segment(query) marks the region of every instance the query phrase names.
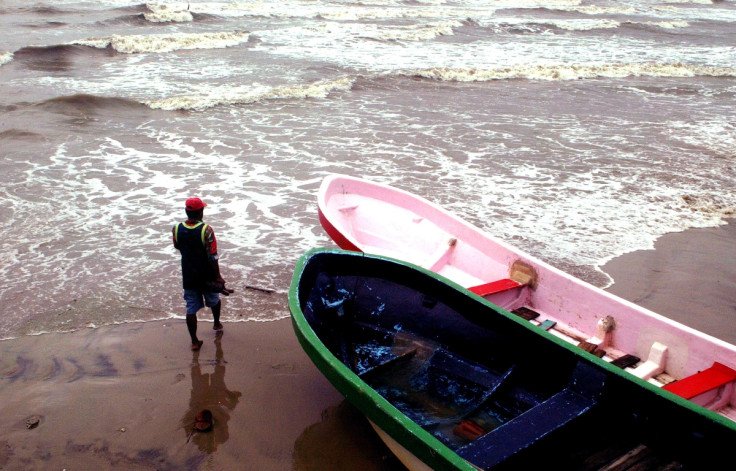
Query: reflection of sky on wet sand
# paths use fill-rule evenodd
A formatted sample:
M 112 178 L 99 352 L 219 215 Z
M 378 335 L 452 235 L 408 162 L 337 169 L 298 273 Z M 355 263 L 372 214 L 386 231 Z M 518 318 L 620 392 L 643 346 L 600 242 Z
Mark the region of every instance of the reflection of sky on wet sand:
M 215 339 L 216 352 L 213 373 L 203 373 L 199 360 L 200 351 L 193 352 L 193 360 L 191 370 L 192 389 L 189 408 L 181 422 L 188 440 L 194 442 L 202 452 L 209 453 L 216 451 L 217 446 L 229 440 L 228 423 L 230 416 L 229 412 L 236 407 L 242 394 L 238 391 L 229 391 L 225 383 L 225 366 L 224 355 L 221 342 L 222 331 L 219 331 Z M 195 416 L 204 409 L 209 409 L 213 416 L 213 429 L 208 432 L 193 432 Z
M 363 415 L 345 399 L 338 406 L 328 408 L 322 412 L 322 420 L 306 428 L 295 442 L 293 468 L 297 471 L 334 471 L 350 469 L 359 469 L 363 471 L 402 471 L 406 469 L 377 436 Z

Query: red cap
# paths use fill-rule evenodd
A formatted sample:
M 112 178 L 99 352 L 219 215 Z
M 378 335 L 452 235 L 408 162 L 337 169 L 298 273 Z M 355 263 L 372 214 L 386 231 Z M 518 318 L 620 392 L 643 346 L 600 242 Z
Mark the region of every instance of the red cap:
M 186 210 L 193 211 L 201 210 L 202 209 L 208 205 L 199 198 L 195 197 L 186 200 L 185 206 Z

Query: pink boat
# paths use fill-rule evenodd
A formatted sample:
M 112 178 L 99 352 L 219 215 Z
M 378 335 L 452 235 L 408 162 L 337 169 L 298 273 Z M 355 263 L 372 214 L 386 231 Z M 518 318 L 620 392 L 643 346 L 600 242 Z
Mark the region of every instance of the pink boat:
M 440 274 L 480 296 L 590 353 L 623 368 L 628 372 L 718 413 L 736 422 L 736 346 L 693 329 L 597 288 L 503 242 L 425 199 L 390 186 L 344 175 L 330 175 L 324 179 L 318 194 L 319 219 L 324 229 L 341 248 L 386 256 L 412 263 Z

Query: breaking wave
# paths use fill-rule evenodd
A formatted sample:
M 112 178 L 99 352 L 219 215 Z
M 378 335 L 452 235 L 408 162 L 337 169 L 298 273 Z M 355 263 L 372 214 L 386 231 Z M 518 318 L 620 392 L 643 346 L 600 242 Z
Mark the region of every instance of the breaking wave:
M 170 22 L 190 22 L 194 20 L 188 4 L 185 9 L 175 7 L 170 5 L 162 4 L 147 4 L 148 12 L 143 13 L 144 18 L 148 21 L 157 23 Z
M 434 39 L 439 36 L 448 36 L 454 34 L 454 28 L 462 26 L 464 24 L 459 21 L 444 21 L 436 23 L 394 27 L 389 31 L 379 31 L 372 33 L 363 33 L 362 36 L 368 38 L 389 41 L 418 41 Z
M 172 110 L 189 110 L 198 111 L 221 105 L 248 104 L 266 100 L 304 98 L 325 98 L 333 91 L 346 91 L 351 89 L 355 79 L 351 78 L 342 78 L 334 80 L 325 80 L 306 85 L 272 87 L 255 85 L 246 87 L 220 87 L 206 94 L 180 96 L 143 102 L 153 109 Z
M 675 20 L 671 21 L 652 21 L 641 23 L 649 26 L 653 26 L 665 29 L 685 28 L 691 25 L 688 22 L 683 20 Z
M 549 22 L 557 28 L 570 31 L 585 31 L 599 29 L 609 29 L 618 28 L 621 24 L 620 22 L 613 20 L 561 20 Z
M 13 53 L 7 52 L 0 52 L 0 66 L 1 66 L 8 63 L 12 61 L 13 57 Z
M 689 65 L 678 63 L 669 64 L 653 63 L 636 63 L 632 64 L 597 64 L 575 65 L 521 65 L 504 68 L 483 69 L 471 68 L 432 68 L 402 72 L 402 75 L 438 80 L 463 82 L 517 79 L 544 80 L 569 80 L 586 79 L 602 77 L 619 78 L 634 76 L 669 77 L 687 77 L 702 76 L 725 77 L 736 77 L 736 68 L 730 68 Z
M 170 52 L 178 50 L 203 49 L 212 49 L 232 47 L 247 42 L 250 37 L 250 32 L 216 32 L 193 34 L 178 33 L 166 35 L 114 35 L 108 38 L 90 38 L 71 42 L 73 44 L 103 49 L 109 47 L 118 52 L 127 54 L 144 53 L 155 53 Z
M 534 17 L 544 17 L 551 13 L 567 12 L 580 13 L 587 15 L 626 15 L 635 13 L 635 9 L 632 7 L 616 6 L 618 7 L 587 5 L 581 5 L 579 3 L 572 3 L 556 5 L 546 4 L 537 6 L 531 10 L 528 8 L 514 6 L 504 7 L 498 10 L 499 14 L 507 15 L 508 14 L 518 14 L 525 15 L 530 12 L 537 12 L 541 14 Z
M 559 20 L 539 20 L 529 21 L 527 20 L 513 21 L 504 20 L 491 25 L 490 28 L 497 31 L 515 34 L 538 34 L 553 29 L 569 31 L 587 31 L 599 29 L 611 29 L 620 27 L 620 21 L 599 19 L 579 19 L 569 20 L 561 19 Z
M 558 8 L 559 10 L 566 11 L 572 11 L 592 15 L 615 14 L 631 14 L 635 12 L 635 9 L 631 7 L 605 7 L 590 5 L 580 6 L 569 8 Z
M 624 27 L 629 27 L 638 29 L 645 28 L 659 28 L 666 29 L 685 28 L 691 26 L 688 22 L 683 20 L 663 21 L 645 21 L 641 22 L 629 21 L 622 21 L 610 19 L 591 19 L 583 18 L 581 19 L 556 19 L 527 21 L 529 20 L 512 21 L 504 20 L 489 27 L 495 30 L 499 30 L 502 32 L 518 34 L 538 34 L 542 32 L 547 32 L 551 29 L 553 30 L 572 31 L 589 31 L 603 29 L 614 29 Z
M 685 28 L 690 26 L 688 22 L 683 20 L 663 21 L 650 21 L 640 22 L 626 21 L 622 22 L 614 20 L 602 20 L 566 20 L 552 21 L 549 23 L 560 29 L 572 31 L 583 31 L 599 29 L 609 29 L 618 28 L 623 25 L 636 27 L 640 26 L 667 29 Z

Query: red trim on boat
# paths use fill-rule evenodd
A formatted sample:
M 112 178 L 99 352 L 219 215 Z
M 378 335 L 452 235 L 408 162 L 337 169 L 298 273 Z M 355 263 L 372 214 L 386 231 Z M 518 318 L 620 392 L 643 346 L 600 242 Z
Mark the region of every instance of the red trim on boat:
M 686 399 L 690 399 L 701 394 L 736 380 L 736 371 L 718 362 L 714 362 L 713 366 L 705 370 L 675 382 L 667 384 L 663 388 Z
M 336 244 L 341 248 L 345 250 L 349 250 L 359 252 L 363 252 L 359 248 L 352 243 L 340 232 L 332 225 L 323 213 L 319 207 L 318 212 L 319 220 L 322 226 L 327 233 Z
M 521 286 L 521 283 L 511 279 L 504 279 L 491 282 L 468 288 L 472 292 L 481 296 L 485 296 L 497 293 L 511 289 Z

